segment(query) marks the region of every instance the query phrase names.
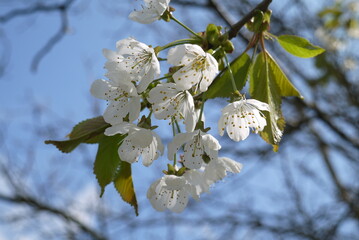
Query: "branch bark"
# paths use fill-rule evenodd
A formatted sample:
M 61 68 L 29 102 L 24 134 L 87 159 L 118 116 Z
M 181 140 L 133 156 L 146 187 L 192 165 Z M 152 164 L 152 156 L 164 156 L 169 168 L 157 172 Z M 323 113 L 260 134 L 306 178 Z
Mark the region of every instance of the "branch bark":
M 265 12 L 272 1 L 273 0 L 264 0 L 254 8 L 240 20 L 232 26 L 230 30 L 228 31 L 228 35 L 229 39 L 231 39 L 235 37 L 243 26 L 249 21 L 250 21 L 253 16 L 254 18 L 255 13 L 259 10 L 263 12 Z

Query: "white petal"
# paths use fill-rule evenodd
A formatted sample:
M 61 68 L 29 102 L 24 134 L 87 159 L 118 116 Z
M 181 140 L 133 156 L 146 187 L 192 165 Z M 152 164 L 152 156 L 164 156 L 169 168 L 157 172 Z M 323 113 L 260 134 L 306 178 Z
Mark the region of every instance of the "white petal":
M 163 178 L 162 178 L 151 184 L 151 185 L 147 192 L 147 197 L 150 201 L 153 207 L 158 211 L 163 211 L 167 208 L 167 204 L 165 201 L 166 197 L 167 199 L 167 194 L 164 194 L 162 190 L 162 188 L 164 184 Z
M 205 71 L 202 71 L 203 77 L 200 84 L 200 91 L 203 92 L 207 91 L 208 88 L 212 83 L 218 72 L 218 63 L 216 59 L 211 55 L 207 53 L 206 54 L 206 60 L 209 65 Z
M 173 200 L 171 195 L 168 204 L 169 211 L 170 210 L 174 212 L 179 213 L 180 213 L 184 210 L 188 203 L 188 193 L 184 191 L 174 191 L 173 198 Z
M 192 54 L 188 53 L 188 48 L 189 44 L 183 44 L 185 45 L 180 45 L 170 49 L 168 53 L 167 60 L 167 62 L 173 65 L 178 66 L 186 64 L 194 59 L 196 56 Z
M 209 149 L 216 150 L 220 150 L 221 146 L 216 138 L 215 139 L 212 135 L 208 134 L 204 133 L 206 134 L 202 134 L 202 140 L 205 146 L 209 148 Z
M 96 97 L 97 98 L 107 100 L 108 98 L 108 93 L 112 86 L 110 82 L 102 79 L 97 79 L 99 80 L 96 80 L 92 83 L 90 91 L 92 95 Z
M 187 91 L 185 91 L 186 96 L 184 101 L 183 102 L 183 110 L 182 112 L 184 116 L 184 123 L 186 126 L 186 131 L 189 132 L 193 131 L 197 122 L 196 119 L 197 121 L 195 110 L 194 101 L 192 95 Z
M 153 140 L 153 136 L 151 130 L 141 128 L 141 129 L 133 131 L 129 134 L 128 139 L 132 141 L 132 143 L 135 147 L 144 148 L 148 147 L 152 142 Z
M 164 181 L 166 184 L 166 189 L 171 190 L 178 190 L 182 189 L 185 185 L 186 184 L 186 180 L 182 177 L 180 177 L 173 175 L 165 175 L 164 177 Z
M 128 136 L 127 136 L 122 143 L 118 150 L 118 153 L 122 161 L 127 161 L 125 162 L 133 163 L 137 161 L 140 155 L 140 149 L 137 147 L 133 146 L 132 142 L 128 138 Z
M 208 183 L 208 184 L 212 184 L 222 179 L 226 176 L 226 169 L 222 162 L 221 163 L 218 159 L 214 159 L 213 161 L 212 159 L 206 167 L 204 173 L 204 177 Z
M 103 55 L 109 60 L 113 61 L 119 57 L 119 55 L 115 52 L 111 50 L 107 49 L 103 49 Z
M 129 107 L 129 121 L 132 122 L 136 120 L 139 117 L 141 109 L 141 104 L 140 102 L 141 98 L 140 96 L 138 97 L 134 97 L 129 100 L 128 109 Z
M 123 118 L 128 114 L 128 106 L 127 101 L 110 101 L 108 106 L 105 111 L 103 115 L 105 121 L 113 125 L 118 124 L 123 122 Z
M 168 145 L 168 156 L 167 156 L 169 160 L 173 160 L 176 153 L 180 148 L 181 146 L 193 138 L 197 131 L 196 132 L 184 133 L 180 133 L 176 134 L 172 141 Z
M 242 164 L 231 159 L 226 157 L 221 157 L 220 156 L 219 161 L 222 161 L 226 169 L 226 171 L 233 173 L 239 173 L 241 170 L 243 166 Z
M 182 176 L 188 181 L 191 195 L 195 200 L 199 200 L 200 196 L 201 193 L 208 192 L 209 190 L 209 185 L 206 180 L 203 173 L 195 170 L 189 170 L 191 171 L 186 171 L 186 173 Z
M 218 131 L 220 136 L 223 136 L 225 128 L 226 128 L 225 121 L 225 120 L 227 116 L 227 114 L 222 114 L 219 120 L 218 125 Z
M 259 101 L 255 99 L 247 99 L 246 101 L 247 103 L 252 105 L 259 109 L 260 110 L 270 111 L 269 110 L 269 105 L 266 103 Z
M 193 68 L 191 64 L 187 65 L 186 65 L 173 74 L 173 76 L 172 76 L 176 84 L 181 88 L 187 90 L 191 88 L 194 84 L 197 84 L 202 77 L 202 74 L 198 72 L 194 69 Z
M 200 138 L 197 134 L 188 142 L 187 142 L 184 148 L 184 157 L 183 162 L 184 166 L 185 166 L 190 169 L 198 169 L 202 166 L 204 162 L 203 163 L 204 148 Z
M 111 126 L 111 127 L 106 128 L 104 134 L 108 136 L 112 136 L 116 134 L 127 134 L 130 130 L 131 129 L 137 126 L 131 123 L 123 122 L 123 123 Z

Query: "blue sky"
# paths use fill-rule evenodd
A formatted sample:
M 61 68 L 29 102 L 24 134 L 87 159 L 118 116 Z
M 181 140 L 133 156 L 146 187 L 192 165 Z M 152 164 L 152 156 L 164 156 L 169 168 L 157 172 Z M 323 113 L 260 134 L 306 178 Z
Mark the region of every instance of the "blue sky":
M 35 16 L 20 17 L 0 26 L 0 34 L 4 32 L 9 43 L 10 58 L 5 73 L 0 79 L 0 121 L 7 129 L 9 141 L 8 148 L 12 151 L 19 151 L 17 164 L 22 165 L 25 160 L 20 145 L 16 147 L 15 143 L 25 139 L 26 145 L 33 144 L 39 150 L 35 153 L 39 160 L 33 166 L 29 185 L 31 189 L 31 181 L 46 181 L 45 176 L 50 171 L 58 174 L 60 179 L 71 184 L 56 186 L 77 201 L 68 208 L 90 225 L 93 220 L 82 207 L 98 204 L 98 187 L 87 158 L 95 158 L 96 147 L 81 148 L 70 154 L 62 154 L 53 147 L 43 144 L 44 139 L 32 139 L 32 126 L 37 124 L 38 129 L 51 123 L 63 122 L 56 133 L 57 138 L 64 138 L 74 124 L 82 120 L 93 117 L 104 110 L 106 103 L 92 97 L 89 92 L 91 84 L 94 80 L 103 77 L 105 59 L 102 55 L 102 48 L 115 49 L 116 41 L 130 36 L 153 46 L 166 44 L 181 32 L 183 38 L 187 38 L 187 32 L 174 27 L 174 23 L 157 22 L 150 25 L 143 25 L 129 21 L 127 16 L 131 10 L 139 6 L 131 1 L 118 1 L 112 9 L 105 3 L 81 0 L 72 7 L 69 16 L 69 28 L 66 35 L 42 60 L 36 73 L 31 72 L 30 68 L 32 60 L 36 53 L 57 30 L 60 23 L 58 13 L 42 13 Z M 260 197 L 255 199 L 245 193 L 249 191 L 257 196 L 268 194 L 268 186 L 280 191 L 282 178 L 279 171 L 281 162 L 276 156 L 271 162 L 252 162 L 237 156 L 230 156 L 244 164 L 244 171 L 237 176 L 231 176 L 212 190 L 210 196 L 204 195 L 202 201 L 193 203 L 198 208 L 206 206 L 206 202 L 217 198 L 234 206 L 241 206 L 241 202 L 252 201 L 258 209 L 273 212 L 284 211 L 283 207 Z M 133 165 L 134 181 L 140 205 L 140 217 L 129 216 L 130 221 L 142 221 L 150 216 L 165 217 L 176 220 L 176 215 L 165 213 L 159 213 L 152 209 L 145 196 L 148 187 L 153 180 L 159 178 L 167 162 L 165 157 L 158 160 L 149 168 L 145 168 L 139 163 Z M 288 157 L 288 164 L 294 167 L 297 158 L 299 162 L 310 158 L 312 169 L 323 168 L 311 152 L 299 152 L 296 156 L 292 156 L 295 146 L 283 147 L 283 155 Z M 107 208 L 133 212 L 127 204 L 121 202 L 112 186 L 108 186 L 102 204 Z M 183 17 L 193 13 L 205 20 L 200 23 L 210 22 L 212 15 L 196 10 L 190 12 L 178 7 L 175 15 L 197 31 L 204 30 L 205 26 L 199 26 Z M 131 233 L 123 226 L 119 224 L 120 232 L 125 230 L 128 237 L 133 239 L 150 235 L 156 237 L 165 238 L 168 233 L 166 228 L 157 227 L 156 232 L 146 229 Z M 212 132 L 216 135 L 216 122 L 219 118 L 220 110 L 226 103 L 222 101 L 216 101 L 209 103 L 207 123 L 213 125 Z M 200 228 L 186 229 L 195 232 L 191 239 L 200 239 L 205 236 L 209 239 L 218 239 L 221 229 L 214 229 L 209 226 L 201 226 Z M 5 229 L 0 226 L 0 239 L 6 239 L 15 232 L 18 239 L 35 239 L 36 233 L 25 238 L 28 232 L 15 229 Z M 249 142 L 235 147 L 244 149 L 263 144 L 259 137 L 252 134 Z M 19 1 L 13 5 L 0 3 L 0 14 L 7 12 L 14 5 L 23 6 L 24 2 Z M 40 120 L 34 117 L 33 108 L 35 104 L 46 113 Z M 162 122 L 163 128 L 157 133 L 168 138 L 172 133 Z M 309 192 L 321 191 L 308 182 L 301 182 Z M 227 137 L 220 140 L 223 147 L 233 144 Z M 50 198 L 56 202 L 55 193 L 49 190 Z M 273 9 L 279 8 L 279 1 L 274 1 Z M 323 193 L 321 203 L 326 202 L 328 198 Z M 183 216 L 190 217 L 192 212 L 186 211 Z M 108 231 L 115 235 L 119 233 L 117 229 Z M 213 113 L 212 106 L 218 107 L 218 111 Z M 211 213 L 215 216 L 220 210 Z M 29 232 L 36 232 L 36 229 L 30 229 Z M 247 178 L 244 185 L 242 178 Z M 242 235 L 248 234 L 243 230 Z M 308 204 L 308 208 L 314 207 Z

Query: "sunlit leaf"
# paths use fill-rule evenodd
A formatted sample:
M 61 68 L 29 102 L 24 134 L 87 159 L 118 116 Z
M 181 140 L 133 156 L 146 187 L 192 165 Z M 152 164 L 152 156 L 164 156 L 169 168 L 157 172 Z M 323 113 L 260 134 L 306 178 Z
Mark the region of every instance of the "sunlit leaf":
M 286 76 L 280 67 L 277 63 L 271 56 L 268 52 L 267 54 L 267 59 L 269 66 L 270 69 L 269 74 L 272 74 L 271 78 L 274 79 L 278 86 L 279 87 L 281 96 L 294 96 L 302 98 L 301 94 L 299 92 Z
M 131 164 L 123 161 L 120 161 L 120 163 L 118 171 L 113 182 L 116 189 L 119 193 L 124 201 L 128 203 L 134 207 L 136 215 L 138 216 L 138 206 L 135 192 L 132 178 L 131 169 Z
M 113 136 L 104 136 L 99 143 L 96 159 L 94 163 L 94 168 L 93 170 L 96 177 L 101 188 L 101 197 L 103 194 L 106 186 L 114 180 L 121 160 L 118 154 L 118 149 L 125 135 L 115 135 Z
M 280 142 L 284 128 L 284 119 L 282 115 L 281 108 L 281 96 L 280 89 L 277 83 L 274 78 L 274 74 L 270 74 L 270 68 L 268 62 L 267 64 L 263 53 L 257 54 L 257 56 L 254 64 L 252 68 L 250 79 L 250 91 L 251 97 L 260 101 L 268 103 L 270 112 L 264 111 L 263 112 L 266 118 L 267 125 L 264 129 L 260 134 L 263 139 L 274 146 Z
M 229 97 L 233 91 L 230 74 L 226 67 L 214 80 L 205 95 L 205 99 L 211 99 L 219 97 Z M 235 59 L 231 64 L 231 70 L 232 70 L 236 85 L 238 90 L 241 90 L 244 86 L 246 82 L 250 67 L 251 63 L 250 57 L 246 53 L 241 56 Z
M 106 128 L 110 126 L 109 124 L 104 121 L 102 116 L 99 117 L 88 119 L 77 124 L 68 136 L 69 140 L 60 141 L 52 140 L 48 140 L 44 142 L 47 144 L 52 144 L 56 146 L 59 150 L 65 153 L 68 153 L 75 149 L 79 144 L 84 143 L 98 143 L 102 139 L 104 135 L 103 133 Z
M 324 52 L 325 51 L 322 47 L 316 46 L 310 43 L 307 39 L 300 37 L 292 35 L 282 35 L 277 38 L 278 42 L 282 47 L 284 49 L 291 54 L 295 56 L 305 58 L 309 58 L 314 57 Z

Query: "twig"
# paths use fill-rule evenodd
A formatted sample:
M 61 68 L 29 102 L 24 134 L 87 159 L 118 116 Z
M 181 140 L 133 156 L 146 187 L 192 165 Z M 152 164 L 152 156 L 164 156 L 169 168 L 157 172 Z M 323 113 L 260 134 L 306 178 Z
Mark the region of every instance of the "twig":
M 38 68 L 40 62 L 44 57 L 47 53 L 49 53 L 54 46 L 63 38 L 68 28 L 67 12 L 64 10 L 60 10 L 61 18 L 61 25 L 59 29 L 47 42 L 36 54 L 33 59 L 31 65 L 31 71 L 36 72 Z
M 231 39 L 235 37 L 238 33 L 241 28 L 249 21 L 250 21 L 253 16 L 254 18 L 254 16 L 258 10 L 265 12 L 272 1 L 273 0 L 264 0 L 254 8 L 239 21 L 233 25 L 232 26 L 230 30 L 228 31 L 228 35 L 229 39 Z
M 91 236 L 94 239 L 103 240 L 107 239 L 99 233 L 92 229 L 87 226 L 79 220 L 69 214 L 65 213 L 65 211 L 55 208 L 52 206 L 42 203 L 31 197 L 27 196 L 22 196 L 18 195 L 12 196 L 7 196 L 3 194 L 0 193 L 0 200 L 11 203 L 24 204 L 30 206 L 39 211 L 44 211 L 61 217 L 66 220 L 75 224 L 84 232 Z
M 68 26 L 67 12 L 70 7 L 75 0 L 65 0 L 63 3 L 51 5 L 45 5 L 40 3 L 33 6 L 21 9 L 16 9 L 5 14 L 0 17 L 0 23 L 5 23 L 13 19 L 41 12 L 60 12 L 61 25 L 59 29 L 47 42 L 37 53 L 34 57 L 31 66 L 31 71 L 36 72 L 39 64 L 46 54 L 48 54 L 55 45 L 63 38 L 66 33 Z

